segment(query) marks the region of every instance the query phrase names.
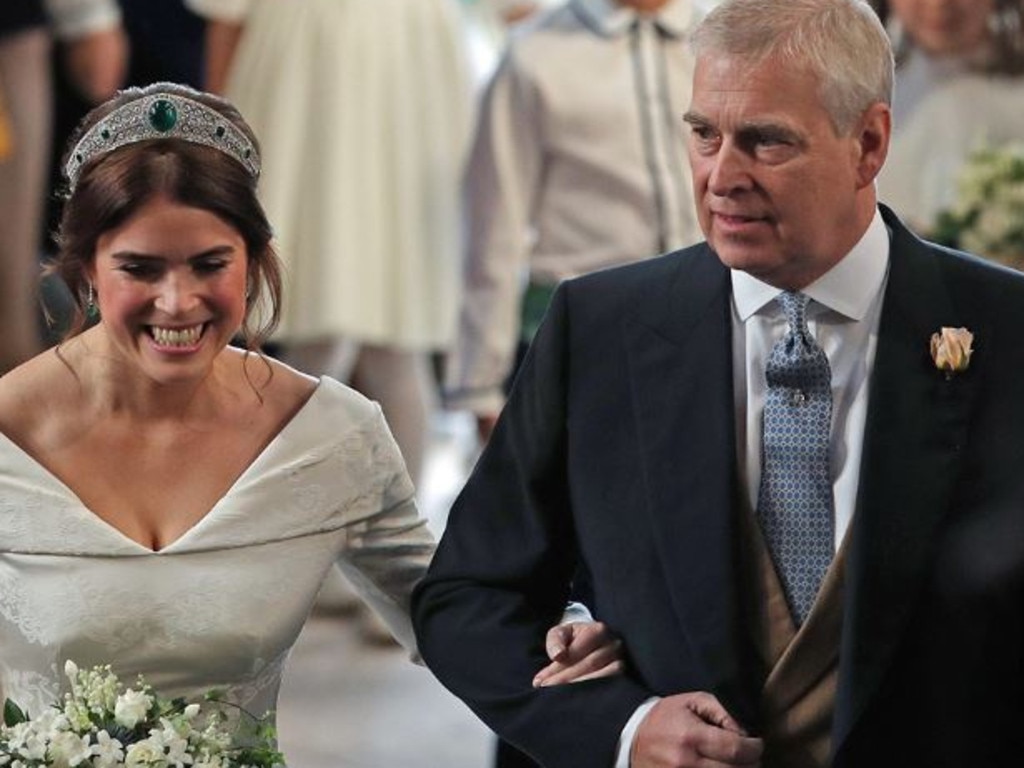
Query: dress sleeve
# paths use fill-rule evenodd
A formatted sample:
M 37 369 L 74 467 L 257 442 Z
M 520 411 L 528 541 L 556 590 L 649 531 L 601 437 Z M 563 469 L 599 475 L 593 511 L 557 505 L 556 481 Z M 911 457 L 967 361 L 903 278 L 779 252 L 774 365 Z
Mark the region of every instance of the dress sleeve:
M 378 406 L 373 423 L 367 430 L 367 449 L 372 456 L 373 464 L 368 481 L 377 487 L 366 490 L 379 499 L 378 511 L 350 525 L 346 546 L 339 556 L 337 564 L 364 601 L 382 618 L 396 638 L 416 658 L 415 642 L 409 616 L 411 591 L 424 574 L 435 548 L 435 540 L 414 501 L 414 488 L 396 444 Z

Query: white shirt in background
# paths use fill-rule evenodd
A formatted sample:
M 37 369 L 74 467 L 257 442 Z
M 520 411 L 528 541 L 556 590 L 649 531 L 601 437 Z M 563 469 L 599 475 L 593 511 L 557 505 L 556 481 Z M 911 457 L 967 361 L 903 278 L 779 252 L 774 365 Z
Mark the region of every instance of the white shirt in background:
M 681 118 L 690 101 L 693 59 L 685 37 L 701 16 L 690 0 L 673 0 L 657 13 L 647 17 L 607 0 L 571 0 L 567 4 L 533 17 L 513 30 L 505 56 L 485 94 L 466 178 L 467 236 L 463 305 L 456 349 L 448 368 L 448 404 L 483 414 L 496 413 L 504 404 L 502 386 L 511 369 L 518 337 L 521 294 L 526 277 L 545 286 L 598 269 L 642 259 L 699 241 Z

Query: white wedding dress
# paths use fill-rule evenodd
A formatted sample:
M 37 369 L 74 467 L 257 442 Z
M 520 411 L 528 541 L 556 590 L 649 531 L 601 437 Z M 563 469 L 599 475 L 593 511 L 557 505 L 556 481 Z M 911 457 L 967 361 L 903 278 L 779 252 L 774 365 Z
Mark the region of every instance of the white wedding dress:
M 155 553 L 125 536 L 87 509 L 64 484 L 4 436 L 0 435 L 0 692 L 36 714 L 67 689 L 62 669 L 69 658 L 81 667 L 107 663 L 130 685 L 140 673 L 162 694 L 196 697 L 215 687 L 226 690 L 229 698 L 258 716 L 275 707 L 284 662 L 305 621 L 326 571 L 336 562 L 411 653 L 415 645 L 407 610 L 410 591 L 426 568 L 435 543 L 414 506 L 412 485 L 378 407 L 334 380 L 322 379 L 310 399 L 202 520 L 165 549 Z

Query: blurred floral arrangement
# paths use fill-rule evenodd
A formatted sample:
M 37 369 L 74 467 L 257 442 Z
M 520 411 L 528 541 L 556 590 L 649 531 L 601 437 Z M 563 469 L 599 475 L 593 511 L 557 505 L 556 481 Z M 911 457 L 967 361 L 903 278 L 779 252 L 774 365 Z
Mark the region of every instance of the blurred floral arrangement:
M 126 689 L 107 665 L 81 671 L 69 660 L 64 670 L 72 688 L 61 705 L 56 704 L 32 719 L 9 699 L 5 702 L 0 735 L 0 766 L 7 768 L 116 768 L 123 765 L 156 768 L 270 768 L 283 765 L 283 756 L 276 750 L 274 729 L 266 720 L 253 718 L 246 713 L 242 721 L 232 722 L 217 692 L 210 692 L 205 698 L 209 706 L 162 698 L 140 677 L 135 687 Z
M 1024 269 L 1024 144 L 1016 143 L 994 148 L 979 149 L 969 156 L 958 181 L 957 200 L 952 208 L 941 213 L 930 237 L 938 243 L 965 250 L 1018 269 Z

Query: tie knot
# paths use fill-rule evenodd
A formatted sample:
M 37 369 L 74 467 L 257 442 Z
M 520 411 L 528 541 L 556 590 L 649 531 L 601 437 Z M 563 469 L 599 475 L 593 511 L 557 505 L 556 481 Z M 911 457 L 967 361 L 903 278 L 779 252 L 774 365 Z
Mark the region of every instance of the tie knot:
M 784 311 L 792 333 L 799 335 L 809 335 L 806 320 L 806 309 L 810 298 L 803 293 L 785 291 L 777 297 Z

